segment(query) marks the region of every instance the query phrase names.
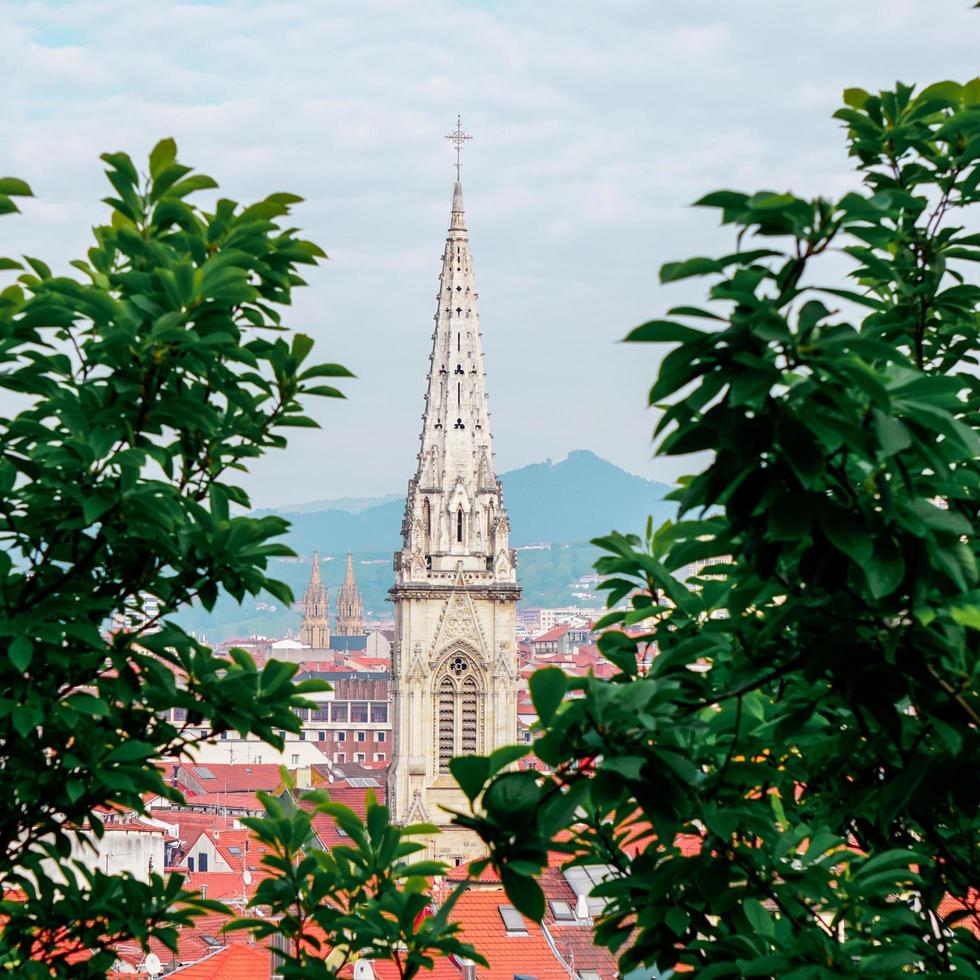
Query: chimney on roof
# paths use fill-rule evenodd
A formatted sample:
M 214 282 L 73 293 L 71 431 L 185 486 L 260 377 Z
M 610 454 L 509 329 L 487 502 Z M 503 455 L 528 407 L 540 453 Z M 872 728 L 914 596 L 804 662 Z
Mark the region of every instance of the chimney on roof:
M 369 960 L 361 958 L 354 965 L 353 976 L 353 980 L 376 980 L 376 975 Z
M 582 921 L 591 919 L 587 898 L 584 893 L 578 896 L 575 912 L 577 918 Z
M 474 961 L 463 957 L 460 961 L 460 965 L 462 969 L 462 980 L 476 980 L 476 965 Z

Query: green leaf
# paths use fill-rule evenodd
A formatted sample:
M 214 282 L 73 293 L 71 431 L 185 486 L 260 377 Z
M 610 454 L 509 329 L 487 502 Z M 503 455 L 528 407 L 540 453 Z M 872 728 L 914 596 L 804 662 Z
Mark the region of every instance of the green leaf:
M 18 178 L 10 177 L 2 177 L 0 180 L 0 195 L 19 196 L 34 196 L 28 184 L 24 181 Z
M 912 441 L 909 431 L 900 421 L 884 413 L 877 409 L 873 409 L 876 434 L 885 456 L 891 456 L 909 447 Z
M 873 548 L 872 540 L 864 523 L 860 516 L 838 506 L 828 505 L 821 510 L 819 519 L 822 530 L 834 547 L 848 556 L 858 564 L 862 564 L 871 557 Z
M 529 753 L 531 746 L 507 745 L 494 750 L 488 758 L 488 775 L 493 775 Z
M 562 701 L 567 688 L 567 679 L 562 670 L 556 667 L 548 667 L 534 672 L 531 676 L 529 683 L 529 688 L 532 702 L 542 722 L 546 724 L 550 722 Z
M 518 873 L 505 865 L 500 868 L 501 881 L 508 897 L 519 912 L 533 921 L 540 922 L 544 915 L 544 894 L 540 886 L 534 879 Z
M 863 109 L 870 95 L 864 90 L 860 88 L 846 88 L 843 92 L 843 99 L 844 103 L 857 109 Z
M 482 791 L 490 775 L 490 763 L 488 758 L 483 756 L 456 756 L 450 760 L 449 767 L 451 773 L 472 804 Z
M 659 320 L 652 320 L 635 328 L 625 337 L 625 342 L 684 342 L 704 338 L 705 334 L 698 330 L 673 321 Z
M 950 614 L 955 622 L 961 626 L 980 631 L 980 590 L 974 590 L 955 599 L 950 606 Z
M 876 599 L 880 599 L 893 593 L 902 583 L 905 572 L 905 562 L 897 546 L 889 540 L 882 540 L 876 544 L 874 553 L 864 564 L 864 570 L 872 596 Z
M 173 138 L 167 138 L 159 141 L 151 152 L 149 158 L 150 174 L 155 181 L 165 169 L 175 161 L 177 152 L 176 144 Z
M 666 283 L 680 280 L 686 278 L 720 272 L 722 268 L 716 260 L 703 257 L 695 257 L 682 262 L 667 263 L 662 266 L 660 272 L 660 279 L 662 283 Z
M 8 648 L 8 655 L 11 662 L 18 671 L 22 672 L 26 670 L 32 661 L 33 653 L 33 644 L 30 638 L 23 636 L 19 636 L 11 642 Z

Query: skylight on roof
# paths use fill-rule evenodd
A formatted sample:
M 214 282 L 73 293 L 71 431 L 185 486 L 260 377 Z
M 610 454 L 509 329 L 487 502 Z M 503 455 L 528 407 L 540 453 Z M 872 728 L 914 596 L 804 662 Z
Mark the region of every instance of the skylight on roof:
M 552 912 L 556 921 L 561 922 L 572 922 L 576 921 L 574 913 L 569 903 L 561 900 L 550 901 Z
M 349 785 L 354 788 L 366 788 L 379 787 L 380 783 L 373 777 L 354 777 L 348 779 Z
M 240 847 L 236 845 L 228 846 L 228 852 L 233 855 L 239 855 L 243 852 Z
M 592 889 L 612 874 L 612 869 L 607 865 L 598 865 L 591 865 L 571 867 L 564 869 L 563 874 L 567 882 L 577 896 L 585 896 L 587 901 L 590 916 L 595 916 L 601 913 L 609 900 L 605 898 L 591 896 Z
M 215 778 L 213 772 L 205 766 L 196 766 L 191 769 L 196 775 L 203 779 L 209 780 Z
M 506 930 L 508 934 L 521 935 L 527 935 L 527 927 L 524 919 L 521 915 L 513 906 L 507 905 L 501 905 L 498 909 Z

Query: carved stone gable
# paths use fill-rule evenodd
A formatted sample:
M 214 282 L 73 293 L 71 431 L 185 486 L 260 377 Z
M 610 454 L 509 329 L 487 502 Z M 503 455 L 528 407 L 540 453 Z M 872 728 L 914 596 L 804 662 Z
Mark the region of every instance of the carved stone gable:
M 456 592 L 448 597 L 444 605 L 430 653 L 433 665 L 440 651 L 455 641 L 464 641 L 480 653 L 484 667 L 489 660 L 487 647 L 472 600 L 469 596 L 461 592 Z

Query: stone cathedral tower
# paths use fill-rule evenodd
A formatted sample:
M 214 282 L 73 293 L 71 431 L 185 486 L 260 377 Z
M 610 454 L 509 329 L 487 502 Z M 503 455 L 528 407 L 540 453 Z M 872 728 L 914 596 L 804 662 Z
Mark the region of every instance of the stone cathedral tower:
M 404 546 L 394 557 L 395 584 L 390 593 L 395 606 L 396 636 L 393 652 L 394 754 L 389 772 L 388 801 L 395 819 L 401 822 L 427 821 L 447 825 L 450 819 L 443 808 L 465 809 L 468 803 L 450 775 L 448 763 L 457 754 L 486 753 L 516 741 L 518 669 L 514 614 L 520 593 L 500 482 L 495 478 L 480 329 L 461 185 L 457 179 L 443 260 L 417 471 L 409 483 L 402 533 Z M 480 851 L 477 839 L 451 830 L 434 839 L 435 856 L 449 860 L 474 858 Z
M 338 595 L 335 634 L 339 636 L 358 636 L 363 635 L 363 613 L 361 596 L 355 582 L 351 552 L 348 550 L 344 582 Z
M 311 648 L 327 650 L 330 646 L 330 634 L 327 592 L 320 575 L 318 552 L 314 550 L 311 576 L 302 603 L 303 616 L 301 626 L 301 640 Z

